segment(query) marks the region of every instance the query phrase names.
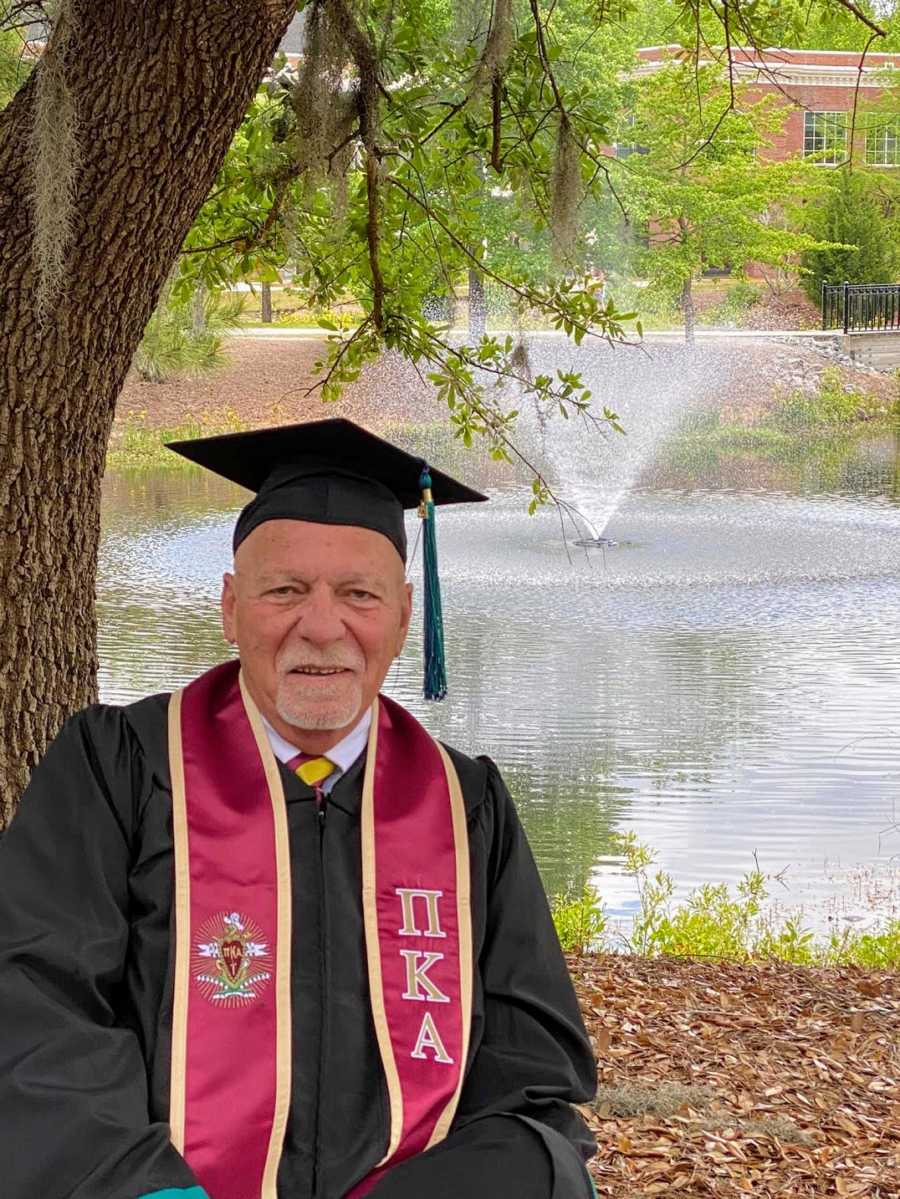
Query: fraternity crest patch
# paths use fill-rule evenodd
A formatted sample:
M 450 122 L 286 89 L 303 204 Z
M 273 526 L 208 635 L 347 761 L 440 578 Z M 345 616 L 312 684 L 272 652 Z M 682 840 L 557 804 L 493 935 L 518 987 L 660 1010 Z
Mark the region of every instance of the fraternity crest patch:
M 211 1003 L 218 1006 L 245 1006 L 259 998 L 271 977 L 273 962 L 269 945 L 258 925 L 240 913 L 220 912 L 206 920 L 199 929 L 198 939 L 192 947 L 192 975 L 201 994 Z

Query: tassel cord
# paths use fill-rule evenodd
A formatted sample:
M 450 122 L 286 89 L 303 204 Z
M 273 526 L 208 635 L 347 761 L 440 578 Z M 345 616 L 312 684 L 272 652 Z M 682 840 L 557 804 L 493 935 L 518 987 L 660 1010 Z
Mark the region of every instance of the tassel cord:
M 420 480 L 423 496 L 420 512 L 422 520 L 424 603 L 423 621 L 424 631 L 424 697 L 428 700 L 441 700 L 447 695 L 446 661 L 435 522 L 435 506 L 431 492 L 431 476 L 424 467 Z

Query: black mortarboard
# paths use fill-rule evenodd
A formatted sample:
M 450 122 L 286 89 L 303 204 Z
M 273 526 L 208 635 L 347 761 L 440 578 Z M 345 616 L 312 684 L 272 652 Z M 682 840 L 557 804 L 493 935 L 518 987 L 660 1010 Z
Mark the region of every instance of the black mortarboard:
M 301 519 L 318 523 L 354 525 L 384 533 L 406 562 L 406 543 L 403 509 L 416 508 L 422 503 L 422 472 L 430 469 L 432 497 L 436 505 L 487 500 L 486 496 L 427 466 L 423 459 L 410 454 L 348 420 L 340 418 L 169 443 L 168 447 L 190 460 L 258 494 L 240 513 L 234 532 L 234 549 L 257 526 L 270 519 Z
M 434 531 L 434 505 L 483 501 L 488 497 L 429 467 L 423 459 L 410 454 L 348 420 L 340 418 L 169 443 L 167 447 L 207 469 L 258 493 L 239 515 L 234 532 L 234 550 L 255 527 L 271 519 L 295 519 L 327 524 L 350 525 L 371 529 L 386 536 L 406 562 L 406 539 L 403 510 L 417 507 L 425 518 L 424 558 L 425 576 L 426 697 L 439 699 L 447 687 L 443 678 L 443 638 Z

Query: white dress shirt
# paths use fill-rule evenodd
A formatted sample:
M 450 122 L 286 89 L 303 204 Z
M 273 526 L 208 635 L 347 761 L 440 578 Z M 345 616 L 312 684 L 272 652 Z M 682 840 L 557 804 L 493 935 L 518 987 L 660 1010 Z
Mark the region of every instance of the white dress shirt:
M 371 708 L 367 708 L 360 720 L 346 736 L 323 755 L 335 764 L 335 769 L 321 784 L 322 791 L 327 795 L 336 782 L 354 763 L 366 747 L 371 723 Z M 285 740 L 269 723 L 263 715 L 262 719 L 273 753 L 279 761 L 286 763 L 303 750 Z M 298 730 L 298 736 L 302 736 L 302 730 Z

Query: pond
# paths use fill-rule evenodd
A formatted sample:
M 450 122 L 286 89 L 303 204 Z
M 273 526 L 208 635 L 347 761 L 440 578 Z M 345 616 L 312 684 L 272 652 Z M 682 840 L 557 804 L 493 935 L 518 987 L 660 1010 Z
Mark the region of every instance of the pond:
M 689 433 L 668 437 L 620 498 L 605 533 L 619 543 L 603 551 L 573 549 L 574 536 L 552 509 L 528 517 L 525 481 L 453 452 L 450 466 L 491 491 L 491 504 L 439 512 L 439 534 L 451 693 L 443 705 L 427 704 L 420 697 L 419 628 L 387 680 L 386 691 L 415 712 L 437 736 L 464 750 L 489 754 L 499 763 L 517 802 L 549 892 L 578 891 L 590 880 L 613 913 L 626 921 L 636 904 L 634 883 L 624 875 L 613 837 L 628 830 L 655 850 L 682 895 L 701 882 L 735 882 L 758 861 L 783 912 L 802 908 L 808 923 L 856 922 L 900 912 L 900 435 L 882 432 L 834 439 L 807 435 L 751 448 L 720 447 Z M 102 697 L 117 703 L 183 683 L 225 656 L 217 609 L 221 574 L 229 565 L 230 526 L 247 493 L 194 471 L 160 471 L 106 477 L 99 596 Z

